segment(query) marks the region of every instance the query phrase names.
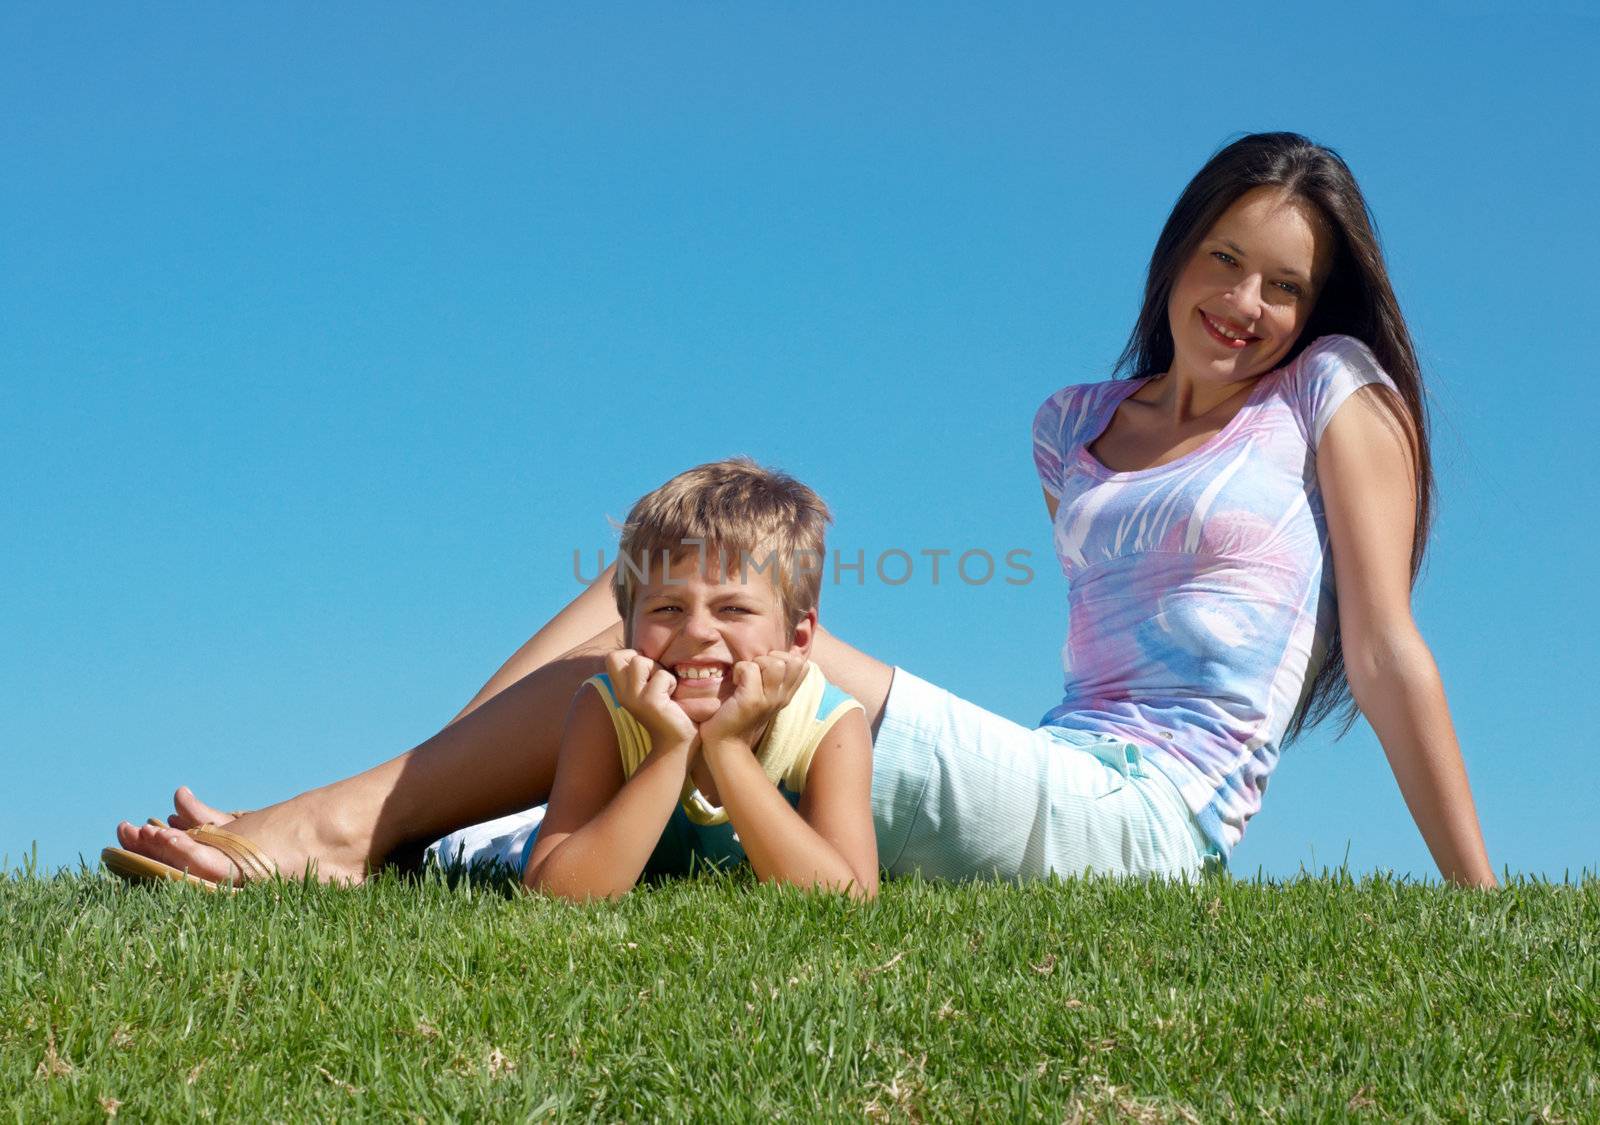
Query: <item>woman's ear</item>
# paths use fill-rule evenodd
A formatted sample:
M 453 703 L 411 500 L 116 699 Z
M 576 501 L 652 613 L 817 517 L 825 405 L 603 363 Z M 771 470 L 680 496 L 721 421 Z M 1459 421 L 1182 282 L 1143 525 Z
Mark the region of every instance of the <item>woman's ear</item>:
M 818 613 L 814 607 L 806 613 L 793 628 L 790 646 L 790 651 L 808 658 L 818 625 Z

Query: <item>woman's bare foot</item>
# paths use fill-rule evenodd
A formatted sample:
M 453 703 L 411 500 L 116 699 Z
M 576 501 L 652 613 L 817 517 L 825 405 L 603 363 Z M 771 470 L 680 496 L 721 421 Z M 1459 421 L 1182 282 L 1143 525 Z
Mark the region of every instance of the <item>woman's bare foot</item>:
M 243 882 L 240 871 L 219 851 L 195 840 L 182 830 L 202 824 L 221 826 L 257 845 L 286 877 L 298 878 L 307 873 L 320 881 L 354 884 L 365 879 L 370 861 L 367 852 L 343 827 L 335 809 L 316 810 L 315 793 L 234 818 L 200 801 L 186 786 L 174 795 L 175 812 L 169 819 L 169 826 L 118 824 L 117 837 L 123 848 L 215 882 Z
M 138 826 L 124 821 L 116 830 L 122 848 L 211 881 L 239 880 L 240 874 L 226 856 L 187 833 L 204 824 L 221 827 L 254 845 L 269 866 L 291 879 L 309 874 L 326 882 L 358 883 L 399 848 L 548 800 L 559 754 L 563 716 L 580 684 L 604 667 L 602 650 L 594 646 L 611 637 L 611 628 L 593 644 L 536 669 L 480 703 L 419 746 L 353 776 L 262 809 L 234 816 L 201 801 L 187 788 L 178 789 L 168 823 Z

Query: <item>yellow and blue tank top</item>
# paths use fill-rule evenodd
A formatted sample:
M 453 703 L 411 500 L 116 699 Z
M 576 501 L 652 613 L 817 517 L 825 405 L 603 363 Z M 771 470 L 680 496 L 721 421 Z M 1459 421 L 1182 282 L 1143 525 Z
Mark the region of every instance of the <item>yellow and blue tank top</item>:
M 755 752 L 765 772 L 792 806 L 796 806 L 806 783 L 812 757 L 825 736 L 842 716 L 862 705 L 824 677 L 819 667 L 812 662 L 790 702 L 775 715 Z M 695 865 L 725 866 L 745 861 L 745 853 L 723 808 L 711 805 L 690 780 L 686 779 L 681 798 L 644 872 L 650 876 L 687 874 Z M 608 676 L 600 673 L 585 682 L 597 691 L 614 724 L 625 777 L 632 777 L 652 748 L 649 733 L 618 701 Z

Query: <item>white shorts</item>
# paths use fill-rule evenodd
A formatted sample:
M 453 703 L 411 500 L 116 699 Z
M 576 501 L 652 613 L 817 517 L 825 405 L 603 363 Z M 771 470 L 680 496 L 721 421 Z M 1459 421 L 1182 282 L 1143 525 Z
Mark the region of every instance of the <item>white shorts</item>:
M 445 868 L 458 867 L 469 869 L 497 863 L 520 874 L 525 869 L 546 810 L 545 804 L 534 808 L 455 831 L 429 846 L 425 852 Z
M 1191 878 L 1221 862 L 1172 783 L 1157 769 L 1145 765 L 1141 747 L 1112 736 L 1053 727 L 1031 729 L 989 712 L 897 667 L 874 748 L 872 802 L 881 864 L 891 876 L 916 872 L 938 879 L 1021 879 L 1089 872 L 1121 876 Z

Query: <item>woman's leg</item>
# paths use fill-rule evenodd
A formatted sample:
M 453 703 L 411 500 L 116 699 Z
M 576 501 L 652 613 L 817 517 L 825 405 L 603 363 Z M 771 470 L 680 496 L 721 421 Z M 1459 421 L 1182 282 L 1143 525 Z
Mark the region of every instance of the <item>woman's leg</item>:
M 576 598 L 522 646 L 494 675 L 451 722 L 459 720 L 505 689 L 539 668 L 593 642 L 610 630 L 617 630 L 617 642 L 610 647 L 620 647 L 620 621 L 611 587 L 615 566 L 614 562 Z
M 593 646 L 600 641 L 601 636 L 621 626 L 610 587 L 615 564 L 611 565 L 578 596 L 515 652 L 450 722 L 456 722 L 514 683 L 545 665 Z M 202 801 L 187 786 L 181 786 L 174 795 L 174 814 L 167 819 L 173 828 L 186 829 L 201 824 L 219 825 L 230 824 L 239 814 L 224 812 Z
M 604 653 L 621 646 L 621 623 L 610 600 L 608 570 L 516 653 L 447 727 L 415 749 L 360 774 L 234 819 L 219 814 L 182 787 L 175 798 L 174 827 L 190 827 L 199 822 L 220 823 L 259 846 L 287 874 L 298 874 L 313 866 L 322 880 L 357 881 L 398 846 L 539 803 L 548 797 L 567 708 L 581 681 L 602 669 Z M 123 847 L 212 879 L 229 879 L 231 866 L 223 855 L 172 828 L 121 823 L 116 832 Z
M 610 584 L 605 574 L 513 656 L 450 725 L 411 751 L 355 776 L 231 820 L 218 814 L 186 789 L 179 789 L 172 824 L 185 828 L 202 821 L 220 823 L 256 844 L 287 874 L 299 874 L 312 865 L 324 880 L 357 881 L 404 842 L 440 837 L 449 831 L 537 804 L 548 797 L 568 703 L 583 680 L 601 669 L 604 653 L 621 646 L 621 623 L 609 602 L 600 603 L 596 592 Z M 820 630 L 812 654 L 828 678 L 862 702 L 874 732 L 881 721 L 893 669 Z M 232 865 L 220 853 L 173 829 L 124 823 L 117 827 L 121 846 L 211 879 L 229 879 Z M 546 656 L 580 629 L 610 617 L 603 629 L 551 661 Z

